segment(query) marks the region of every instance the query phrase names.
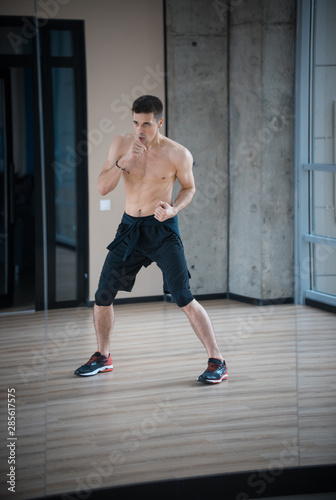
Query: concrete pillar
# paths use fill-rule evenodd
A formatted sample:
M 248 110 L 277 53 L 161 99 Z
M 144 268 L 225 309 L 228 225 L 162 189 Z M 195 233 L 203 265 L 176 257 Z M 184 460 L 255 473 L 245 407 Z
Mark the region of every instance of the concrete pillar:
M 191 285 L 194 294 L 213 294 L 227 292 L 227 194 L 228 188 L 227 165 L 227 137 L 228 115 L 227 90 L 227 18 L 223 23 L 215 9 L 208 1 L 182 0 L 167 0 L 167 38 L 168 56 L 167 60 L 168 106 L 168 136 L 187 147 L 194 157 L 194 173 L 197 191 L 193 201 L 178 217 L 189 268 L 192 276 Z
M 265 301 L 293 297 L 293 188 L 294 166 L 294 83 L 295 51 L 295 0 L 268 1 L 259 1 L 242 0 L 237 8 L 232 10 L 230 17 L 230 167 L 229 264 L 229 293 Z

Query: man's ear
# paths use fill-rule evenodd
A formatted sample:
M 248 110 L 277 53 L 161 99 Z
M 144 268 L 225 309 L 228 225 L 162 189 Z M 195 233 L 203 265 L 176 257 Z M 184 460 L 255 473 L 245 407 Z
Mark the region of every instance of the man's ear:
M 158 123 L 158 127 L 161 128 L 163 124 L 164 120 L 164 118 L 161 118 Z

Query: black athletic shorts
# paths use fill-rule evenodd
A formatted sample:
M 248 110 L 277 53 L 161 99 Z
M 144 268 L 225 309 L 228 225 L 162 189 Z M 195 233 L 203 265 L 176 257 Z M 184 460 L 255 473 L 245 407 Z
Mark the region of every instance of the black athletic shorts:
M 161 222 L 157 221 L 154 216 L 142 217 L 134 217 L 124 214 L 113 242 L 107 247 L 109 251 L 102 269 L 95 297 L 96 305 L 107 306 L 112 304 L 118 291 L 131 291 L 134 285 L 136 276 L 142 267 L 148 267 L 152 262 L 156 263 L 163 273 L 163 293 L 170 293 L 179 307 L 184 307 L 194 299 L 190 289 L 189 280 L 190 276 L 187 266 L 182 242 L 178 232 L 177 217 Z

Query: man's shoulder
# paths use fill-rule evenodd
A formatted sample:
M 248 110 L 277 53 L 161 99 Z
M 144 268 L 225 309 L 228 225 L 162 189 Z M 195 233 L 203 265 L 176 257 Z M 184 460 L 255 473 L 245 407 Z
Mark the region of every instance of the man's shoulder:
M 172 150 L 174 150 L 178 153 L 182 153 L 188 151 L 186 147 L 174 140 L 165 136 L 164 135 L 163 141 L 164 139 L 165 146 Z
M 124 134 L 119 134 L 114 137 L 113 140 L 114 143 L 117 143 L 122 145 L 130 143 L 133 141 L 134 141 L 134 134 L 128 133 Z
M 182 160 L 188 160 L 188 159 L 192 161 L 192 156 L 190 152 L 186 147 L 179 143 L 169 138 L 165 137 L 165 147 L 167 147 L 169 154 L 173 161 L 178 163 L 179 165 Z

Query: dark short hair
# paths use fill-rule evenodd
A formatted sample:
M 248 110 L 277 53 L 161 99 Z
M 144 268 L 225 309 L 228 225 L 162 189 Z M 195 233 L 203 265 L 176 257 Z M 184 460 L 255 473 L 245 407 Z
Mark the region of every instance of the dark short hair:
M 133 104 L 132 108 L 132 112 L 137 114 L 144 113 L 148 114 L 149 113 L 153 113 L 156 120 L 157 121 L 162 118 L 163 110 L 163 105 L 160 99 L 154 96 L 150 95 L 143 95 L 136 99 Z

